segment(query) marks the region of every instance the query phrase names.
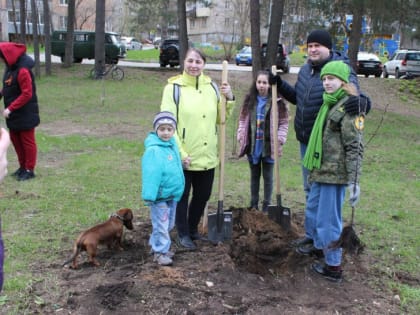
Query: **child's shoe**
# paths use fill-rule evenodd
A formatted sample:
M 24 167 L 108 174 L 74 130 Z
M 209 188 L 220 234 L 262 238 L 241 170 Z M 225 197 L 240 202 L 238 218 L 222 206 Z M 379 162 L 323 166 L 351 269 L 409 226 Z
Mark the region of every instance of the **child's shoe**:
M 159 253 L 155 253 L 154 256 L 154 261 L 158 263 L 160 265 L 164 266 L 168 266 L 173 264 L 173 260 L 165 254 Z

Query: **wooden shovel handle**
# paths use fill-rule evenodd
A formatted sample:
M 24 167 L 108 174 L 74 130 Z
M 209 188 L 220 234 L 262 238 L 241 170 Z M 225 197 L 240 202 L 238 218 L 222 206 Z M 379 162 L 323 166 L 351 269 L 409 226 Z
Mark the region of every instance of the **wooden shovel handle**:
M 272 85 L 272 112 L 273 116 L 272 123 L 273 137 L 274 135 L 275 139 L 272 139 L 274 144 L 274 168 L 275 174 L 276 190 L 276 194 L 278 197 L 281 193 L 280 192 L 280 181 L 278 161 L 278 145 L 279 147 L 278 140 L 278 114 L 277 97 L 278 99 L 277 90 L 277 85 L 276 83 Z M 277 71 L 277 69 L 275 65 L 274 65 L 271 70 L 273 75 L 276 75 Z
M 219 158 L 220 162 L 219 169 L 219 201 L 223 201 L 224 189 L 223 185 L 224 183 L 224 173 L 225 151 L 226 127 L 225 123 L 226 121 L 226 98 L 222 93 L 221 98 L 220 114 L 219 135 Z M 228 62 L 223 60 L 222 67 L 222 83 L 227 82 L 228 76 Z

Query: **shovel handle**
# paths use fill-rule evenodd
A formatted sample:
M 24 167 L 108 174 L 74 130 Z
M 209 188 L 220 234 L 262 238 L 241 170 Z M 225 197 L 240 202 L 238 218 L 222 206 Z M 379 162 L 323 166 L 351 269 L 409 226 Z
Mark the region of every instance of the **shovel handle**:
M 219 201 L 223 201 L 224 189 L 223 184 L 224 186 L 224 175 L 225 153 L 226 126 L 225 124 L 226 116 L 226 97 L 223 95 L 221 95 L 220 113 L 219 136 L 219 180 L 218 184 L 219 188 Z M 223 60 L 222 67 L 222 83 L 227 82 L 228 74 L 228 62 Z
M 276 183 L 276 192 L 277 196 L 280 196 L 280 181 L 278 161 L 278 145 L 279 147 L 278 140 L 278 114 L 277 97 L 278 99 L 277 92 L 277 83 L 273 84 L 271 89 L 272 91 L 272 112 L 273 116 L 272 123 L 273 137 L 274 135 L 275 139 L 273 139 L 274 147 L 274 154 L 273 152 L 274 160 L 275 181 Z M 273 65 L 271 70 L 273 75 L 276 75 L 277 71 L 277 69 L 275 65 Z

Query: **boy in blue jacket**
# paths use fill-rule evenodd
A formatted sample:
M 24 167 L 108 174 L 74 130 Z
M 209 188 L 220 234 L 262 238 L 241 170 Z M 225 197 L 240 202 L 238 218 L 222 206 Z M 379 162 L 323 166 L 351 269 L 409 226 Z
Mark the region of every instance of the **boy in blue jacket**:
M 161 111 L 155 117 L 153 123 L 154 132 L 150 132 L 144 142 L 145 150 L 142 160 L 142 198 L 150 208 L 152 227 L 152 232 L 149 241 L 154 258 L 157 263 L 165 266 L 172 265 L 174 253 L 170 251 L 171 239 L 169 233 L 175 225 L 176 206 L 183 193 L 185 183 L 179 149 L 173 136 L 176 129 L 176 119 L 172 113 L 167 111 Z

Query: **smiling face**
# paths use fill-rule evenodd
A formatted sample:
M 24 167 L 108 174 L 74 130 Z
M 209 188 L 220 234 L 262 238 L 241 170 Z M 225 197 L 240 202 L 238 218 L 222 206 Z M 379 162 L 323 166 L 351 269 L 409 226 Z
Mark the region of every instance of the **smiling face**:
M 259 74 L 256 80 L 256 88 L 260 96 L 267 96 L 270 88 L 268 75 L 263 74 Z
M 164 141 L 169 141 L 172 136 L 174 135 L 175 131 L 174 127 L 172 125 L 168 124 L 163 124 L 158 127 L 157 131 L 156 131 L 159 138 Z
M 197 76 L 201 75 L 205 65 L 205 61 L 202 57 L 197 51 L 193 50 L 189 50 L 184 61 L 184 69 L 186 73 L 192 76 Z
M 329 94 L 333 93 L 343 86 L 344 82 L 340 79 L 335 76 L 327 74 L 322 77 L 323 85 L 325 92 Z

